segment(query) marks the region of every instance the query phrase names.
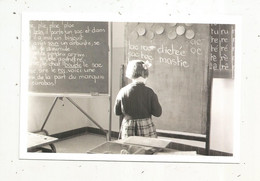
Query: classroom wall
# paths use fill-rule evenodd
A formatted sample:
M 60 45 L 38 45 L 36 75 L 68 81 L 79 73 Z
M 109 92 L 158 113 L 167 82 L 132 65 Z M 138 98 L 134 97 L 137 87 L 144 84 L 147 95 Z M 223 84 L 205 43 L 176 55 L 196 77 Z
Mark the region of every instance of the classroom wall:
M 46 130 L 51 134 L 57 133 L 65 131 L 74 129 L 79 127 L 83 127 L 87 125 L 84 121 L 83 122 L 84 118 L 81 113 L 78 112 L 72 104 L 67 101 L 69 100 L 64 99 L 63 101 L 59 100 L 57 102 L 44 128 Z M 34 96 L 30 96 L 28 101 L 29 105 L 28 127 L 28 131 L 32 132 L 39 131 L 41 128 L 46 118 L 55 98 L 56 97 L 46 97 Z M 84 103 L 81 99 L 76 101 L 82 104 Z M 87 109 L 85 105 L 81 107 L 85 109 Z
M 230 153 L 233 153 L 233 144 L 234 140 L 233 135 L 233 127 L 234 129 L 233 121 L 234 103 L 233 105 L 234 98 L 233 100 L 234 92 L 234 80 L 232 79 L 213 79 L 212 93 L 211 122 L 211 133 L 210 135 L 211 149 Z

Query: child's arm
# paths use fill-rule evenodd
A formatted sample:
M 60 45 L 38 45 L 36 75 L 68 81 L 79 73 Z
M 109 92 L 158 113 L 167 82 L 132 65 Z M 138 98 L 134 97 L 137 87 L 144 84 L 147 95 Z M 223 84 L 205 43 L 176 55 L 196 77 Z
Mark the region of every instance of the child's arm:
M 157 117 L 161 116 L 162 112 L 162 108 L 158 100 L 158 98 L 156 94 L 154 92 L 152 99 L 152 115 Z
M 122 115 L 121 104 L 121 99 L 119 95 L 121 94 L 118 94 L 115 102 L 114 109 L 114 113 L 117 115 Z

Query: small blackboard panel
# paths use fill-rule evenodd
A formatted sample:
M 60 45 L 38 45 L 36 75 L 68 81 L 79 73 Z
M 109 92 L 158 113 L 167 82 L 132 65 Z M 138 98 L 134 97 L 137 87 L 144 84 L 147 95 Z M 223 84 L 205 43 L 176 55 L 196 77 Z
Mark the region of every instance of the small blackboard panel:
M 164 23 L 127 23 L 125 35 L 126 43 L 126 59 L 129 61 L 136 59 L 149 60 L 153 65 L 149 70 L 149 77 L 147 81 L 147 86 L 151 87 L 157 94 L 163 110 L 162 116 L 158 118 L 153 118 L 156 125 L 157 129 L 193 133 L 202 134 L 206 134 L 208 103 L 208 89 L 209 55 L 210 39 L 209 25 L 203 24 Z
M 216 78 L 234 78 L 234 72 L 235 50 L 235 25 L 227 24 L 211 24 L 210 27 L 210 32 L 211 38 L 210 43 L 211 43 L 210 47 L 211 55 L 210 61 L 211 59 L 211 66 L 213 70 L 213 77 Z
M 59 21 L 30 21 L 30 47 L 29 70 L 29 92 L 37 93 L 80 94 L 91 94 L 89 93 L 105 94 L 109 94 L 109 50 L 108 35 L 109 33 L 108 22 Z

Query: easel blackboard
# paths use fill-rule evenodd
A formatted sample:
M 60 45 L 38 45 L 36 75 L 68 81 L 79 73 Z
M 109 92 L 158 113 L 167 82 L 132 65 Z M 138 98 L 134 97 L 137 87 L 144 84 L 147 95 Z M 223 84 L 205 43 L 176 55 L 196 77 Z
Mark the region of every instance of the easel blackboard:
M 110 53 L 111 35 L 110 24 L 107 22 L 81 21 L 45 20 L 44 17 L 39 19 L 31 17 L 26 17 L 23 19 L 24 27 L 24 32 L 26 32 L 30 35 L 25 35 L 29 47 L 28 54 L 28 92 L 35 96 L 54 96 L 56 97 L 53 102 L 44 122 L 40 130 L 48 134 L 48 133 L 44 128 L 55 105 L 58 100 L 64 97 L 71 103 L 91 121 L 105 133 L 108 140 L 110 140 L 111 124 L 111 111 L 110 111 L 109 123 L 109 131 L 105 130 L 95 121 L 78 105 L 69 97 L 74 96 L 84 96 L 88 97 L 97 96 L 107 96 L 110 101 L 110 109 L 111 110 L 111 68 L 111 51 Z
M 126 60 L 129 61 L 136 59 L 149 60 L 153 66 L 149 69 L 150 73 L 147 83 L 147 86 L 151 87 L 157 94 L 162 106 L 163 112 L 161 118 L 153 118 L 158 130 L 192 133 L 206 135 L 206 138 L 200 138 L 196 139 L 206 141 L 206 146 L 209 150 L 210 106 L 210 101 L 212 77 L 212 72 L 209 68 L 209 56 L 210 38 L 209 25 L 203 24 L 160 23 L 127 23 L 125 35 L 126 51 Z

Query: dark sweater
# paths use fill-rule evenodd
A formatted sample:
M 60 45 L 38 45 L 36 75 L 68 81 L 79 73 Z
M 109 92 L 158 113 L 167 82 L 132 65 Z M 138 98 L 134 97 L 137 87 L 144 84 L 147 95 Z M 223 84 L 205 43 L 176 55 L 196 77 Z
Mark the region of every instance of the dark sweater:
M 120 90 L 118 94 L 115 102 L 114 111 L 116 115 L 123 115 L 127 119 L 138 119 L 151 118 L 152 115 L 158 117 L 162 114 L 162 109 L 157 96 L 152 89 L 148 87 L 143 83 L 131 83 Z

